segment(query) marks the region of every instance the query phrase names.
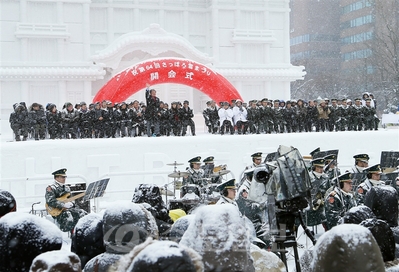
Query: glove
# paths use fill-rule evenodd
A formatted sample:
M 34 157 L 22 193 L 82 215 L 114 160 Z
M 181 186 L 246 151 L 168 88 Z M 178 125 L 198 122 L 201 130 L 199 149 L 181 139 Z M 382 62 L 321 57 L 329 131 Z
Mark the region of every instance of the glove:
M 68 209 L 73 207 L 73 203 L 72 202 L 68 202 L 63 204 L 64 208 Z
M 257 203 L 252 203 L 251 205 L 252 209 L 254 209 L 259 208 L 259 204 Z

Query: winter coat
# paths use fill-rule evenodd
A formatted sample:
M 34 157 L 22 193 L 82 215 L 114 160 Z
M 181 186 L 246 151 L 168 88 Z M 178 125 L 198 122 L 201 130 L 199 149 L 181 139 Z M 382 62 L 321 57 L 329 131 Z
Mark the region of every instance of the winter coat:
M 37 256 L 33 261 L 29 271 L 32 272 L 40 272 L 45 271 L 54 272 L 58 271 L 69 272 L 81 272 L 81 264 L 78 256 L 71 252 L 64 250 L 54 250 L 56 251 L 51 251 L 43 253 Z
M 116 266 L 117 261 L 121 258 L 122 255 L 129 252 L 137 245 L 144 242 L 149 237 L 158 238 L 158 229 L 154 217 L 141 205 L 129 202 L 116 202 L 106 208 L 103 217 L 103 236 L 106 252 L 96 256 L 87 263 L 84 268 L 85 272 L 106 271 L 112 266 Z M 126 233 L 131 233 L 131 235 L 126 235 Z
M 193 110 L 188 107 L 187 108 L 187 109 L 184 107 L 181 108 L 182 117 L 182 121 L 184 122 L 188 122 L 190 119 L 194 117 Z
M 72 123 L 77 123 L 79 119 L 79 113 L 76 109 L 72 109 L 72 111 L 68 111 L 66 107 L 65 109 L 62 110 L 61 115 L 62 121 L 65 123 L 71 124 Z
M 159 120 L 159 118 L 158 114 L 160 110 L 160 101 L 158 97 L 152 97 L 150 93 L 150 91 L 147 87 L 146 92 L 146 106 L 147 106 L 145 118 L 147 119 L 145 120 Z
M 373 186 L 370 190 L 365 196 L 364 203 L 367 206 L 371 209 L 378 219 L 384 220 L 388 223 L 390 227 L 394 227 L 398 226 L 398 208 L 397 195 L 396 191 L 393 187 L 389 186 Z
M 15 212 L 17 208 L 16 201 L 13 195 L 7 191 L 5 190 L 1 190 L 0 188 L 0 218 L 10 212 Z
M 247 230 L 236 206 L 232 205 L 210 205 L 197 209 L 195 215 L 195 220 L 188 228 L 181 239 L 180 244 L 193 249 L 202 256 L 205 267 L 205 271 L 244 271 L 249 272 L 254 271 L 253 261 L 250 255 L 250 240 Z
M 379 247 L 372 234 L 368 229 L 362 226 L 351 224 L 343 224 L 335 227 L 329 231 L 324 233 L 318 240 L 313 251 L 313 271 L 318 272 L 342 272 L 365 271 L 384 272 L 385 270 L 383 259 Z
M 357 205 L 351 193 L 347 193 L 343 191 L 339 188 L 335 186 L 334 190 L 329 193 L 326 197 L 325 202 L 324 200 L 325 206 L 325 211 L 327 222 L 328 229 L 330 229 L 338 224 L 338 222 L 346 212 L 350 210 L 353 207 Z
M 56 225 L 44 218 L 26 213 L 8 213 L 0 219 L 0 271 L 5 272 L 28 271 L 34 258 L 44 252 L 55 250 L 60 250 L 62 246 L 62 234 Z
M 218 112 L 219 120 L 221 126 L 225 120 L 229 121 L 232 126 L 233 124 L 233 116 L 234 116 L 233 112 L 229 107 L 228 109 L 220 108 Z
M 194 214 L 191 214 L 184 216 L 177 219 L 172 226 L 170 230 L 170 232 L 169 239 L 178 243 L 179 243 L 181 239 L 185 232 L 188 228 L 191 223 L 194 222 L 195 216 Z
M 34 110 L 33 107 L 29 112 L 29 119 L 30 123 L 32 126 L 39 125 L 47 125 L 46 113 L 43 108 L 42 105 L 39 104 L 39 108 L 38 110 Z
M 65 232 L 71 231 L 75 226 L 79 219 L 87 213 L 84 210 L 75 208 L 64 209 L 64 203 L 56 199 L 68 194 L 72 193 L 69 187 L 61 184 L 54 180 L 54 183 L 47 186 L 46 190 L 45 195 L 46 202 L 49 208 L 61 209 L 63 211 L 56 217 L 52 217 L 57 220 L 61 230 Z
M 171 241 L 155 241 L 149 237 L 145 242 L 137 246 L 130 252 L 121 258 L 116 267 L 109 270 L 109 272 L 117 272 L 121 271 L 138 272 L 146 271 L 157 272 L 204 272 L 204 265 L 199 254 L 192 249 L 183 246 Z
M 275 254 L 271 252 L 261 249 L 255 245 L 251 243 L 250 248 L 251 255 L 254 261 L 255 272 L 285 272 L 286 268 L 284 264 L 280 258 Z
M 45 114 L 47 115 L 47 120 L 49 128 L 61 127 L 61 123 L 62 119 L 61 116 L 61 112 L 57 110 L 55 113 L 49 111 Z
M 327 106 L 323 107 L 319 105 L 317 106 L 318 114 L 318 119 L 329 119 L 329 114 L 330 116 L 331 111 Z
M 389 226 L 385 221 L 377 219 L 368 219 L 361 222 L 360 225 L 365 227 L 369 229 L 373 235 L 379 246 L 384 262 L 391 261 L 395 260 L 395 240 L 393 232 Z
M 325 173 L 318 177 L 312 172 L 310 174 L 312 186 L 311 192 L 312 198 L 313 209 L 307 210 L 306 212 L 307 226 L 315 226 L 320 224 L 326 222 L 326 218 L 324 210 L 324 196 L 328 188 L 330 187 L 328 177 Z
M 103 221 L 102 217 L 98 214 L 94 213 L 90 213 L 79 220 L 75 227 L 73 234 L 71 238 L 71 251 L 78 255 L 81 263 L 81 267 L 84 268 L 87 262 L 94 257 L 100 254 L 105 252 L 105 247 L 103 239 Z
M 351 208 L 349 211 L 348 210 L 342 218 L 342 223 L 349 224 L 359 224 L 363 221 L 367 219 L 377 218 L 376 217 L 370 208 L 366 206 L 362 205 Z
M 29 118 L 27 110 L 21 105 L 17 104 L 18 105 L 14 105 L 14 112 L 11 113 L 9 119 L 10 125 L 12 129 L 18 128 L 22 128 L 28 126 L 29 126 Z
M 245 107 L 239 107 L 235 106 L 233 109 L 233 115 L 234 125 L 237 125 L 238 120 L 239 121 L 243 122 L 247 122 L 247 111 Z

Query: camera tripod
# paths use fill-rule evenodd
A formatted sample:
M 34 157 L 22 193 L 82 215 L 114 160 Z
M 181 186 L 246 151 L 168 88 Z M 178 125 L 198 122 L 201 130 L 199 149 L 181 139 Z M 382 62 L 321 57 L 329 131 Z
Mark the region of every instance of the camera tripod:
M 282 260 L 286 267 L 286 271 L 288 272 L 287 258 L 286 255 L 287 251 L 286 248 L 292 247 L 294 251 L 294 255 L 296 270 L 297 272 L 301 272 L 301 269 L 299 259 L 297 243 L 295 233 L 295 222 L 298 218 L 300 223 L 306 234 L 310 239 L 315 246 L 316 240 L 311 232 L 306 226 L 304 222 L 302 212 L 301 210 L 293 211 L 287 211 L 281 210 L 276 213 L 276 217 L 278 224 L 279 229 L 279 233 L 274 235 L 274 241 L 272 247 L 272 251 L 279 255 L 280 259 Z

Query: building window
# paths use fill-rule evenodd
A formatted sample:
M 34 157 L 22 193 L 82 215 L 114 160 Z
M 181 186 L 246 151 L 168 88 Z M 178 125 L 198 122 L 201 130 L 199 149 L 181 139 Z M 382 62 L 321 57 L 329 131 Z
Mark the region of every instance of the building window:
M 368 31 L 370 32 L 365 32 L 350 36 L 342 38 L 341 41 L 342 44 L 348 44 L 359 43 L 372 39 L 373 33 L 374 32 Z
M 361 0 L 354 3 L 352 3 L 341 8 L 341 14 L 345 14 L 368 7 L 372 6 L 374 4 L 373 1 L 374 0 Z
M 372 51 L 369 49 L 363 49 L 365 50 L 360 50 L 346 53 L 342 54 L 342 60 L 345 61 L 353 60 L 357 59 L 361 59 L 369 57 L 372 55 Z
M 340 28 L 343 29 L 354 27 L 356 27 L 374 22 L 374 16 L 372 15 L 369 15 L 360 17 L 347 21 L 346 21 L 340 24 Z
M 322 42 L 335 42 L 339 41 L 339 36 L 335 35 L 321 34 L 306 34 L 304 35 L 298 36 L 290 39 L 290 44 L 291 46 L 303 43 L 315 41 Z

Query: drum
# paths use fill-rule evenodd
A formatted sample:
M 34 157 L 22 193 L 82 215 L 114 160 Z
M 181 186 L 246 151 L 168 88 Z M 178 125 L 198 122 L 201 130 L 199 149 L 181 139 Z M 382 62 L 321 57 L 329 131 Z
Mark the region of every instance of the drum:
M 182 198 L 188 193 L 193 193 L 199 197 L 201 197 L 200 188 L 198 185 L 194 184 L 189 184 L 182 186 L 180 189 L 180 198 Z
M 220 193 L 217 187 L 220 184 L 210 184 L 205 187 L 205 197 L 207 201 L 211 203 L 216 203 L 219 199 L 220 197 Z

